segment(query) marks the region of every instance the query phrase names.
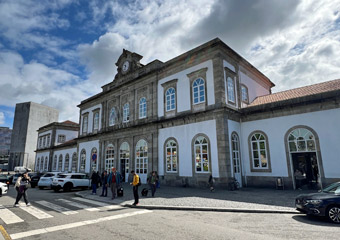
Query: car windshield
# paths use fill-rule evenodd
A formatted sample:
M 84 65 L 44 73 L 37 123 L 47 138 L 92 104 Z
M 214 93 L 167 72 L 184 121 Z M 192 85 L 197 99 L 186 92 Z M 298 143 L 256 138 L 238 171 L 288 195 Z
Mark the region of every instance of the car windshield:
M 53 177 L 54 175 L 50 173 L 46 173 L 48 174 L 44 174 L 43 177 Z
M 65 178 L 69 175 L 64 175 L 60 174 L 59 176 L 58 174 L 58 178 Z
M 340 193 L 340 182 L 336 182 L 338 183 L 334 183 L 330 185 L 323 189 L 323 192 L 328 193 Z

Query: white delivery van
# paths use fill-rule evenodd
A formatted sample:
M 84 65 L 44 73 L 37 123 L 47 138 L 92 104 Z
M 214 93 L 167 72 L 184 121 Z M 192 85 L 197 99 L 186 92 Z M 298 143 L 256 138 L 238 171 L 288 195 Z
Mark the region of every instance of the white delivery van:
M 33 171 L 30 169 L 22 166 L 18 166 L 14 168 L 14 172 L 19 173 L 23 173 Z

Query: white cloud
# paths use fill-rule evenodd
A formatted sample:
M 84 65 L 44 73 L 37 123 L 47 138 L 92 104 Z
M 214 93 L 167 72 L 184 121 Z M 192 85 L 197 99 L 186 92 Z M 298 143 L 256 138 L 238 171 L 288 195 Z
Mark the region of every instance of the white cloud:
M 0 124 L 4 124 L 5 122 L 5 114 L 2 112 L 0 112 Z

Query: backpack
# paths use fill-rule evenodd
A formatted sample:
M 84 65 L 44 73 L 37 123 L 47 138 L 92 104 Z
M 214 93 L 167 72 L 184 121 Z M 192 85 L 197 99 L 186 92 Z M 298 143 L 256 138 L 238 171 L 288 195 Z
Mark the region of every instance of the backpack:
M 141 192 L 142 197 L 143 196 L 147 196 L 148 192 L 148 189 L 147 188 L 143 188 Z
M 139 181 L 137 185 L 137 186 L 141 186 L 141 178 L 139 176 Z

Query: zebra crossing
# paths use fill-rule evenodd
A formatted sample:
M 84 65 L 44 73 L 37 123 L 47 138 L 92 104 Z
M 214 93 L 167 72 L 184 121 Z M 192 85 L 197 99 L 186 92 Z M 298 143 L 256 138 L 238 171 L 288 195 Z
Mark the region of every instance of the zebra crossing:
M 40 221 L 42 219 L 53 218 L 54 216 L 46 212 L 46 210 L 54 212 L 58 214 L 67 215 L 65 216 L 77 214 L 79 210 L 83 210 L 91 212 L 104 210 L 124 208 L 118 205 L 112 205 L 92 200 L 76 197 L 71 200 L 63 199 L 56 199 L 52 202 L 43 200 L 31 202 L 32 206 L 27 206 L 21 202 L 18 207 L 0 205 L 0 218 L 4 223 L 8 225 L 16 223 L 20 223 L 25 221 L 22 217 L 21 211 L 27 213 Z M 73 208 L 77 208 L 77 210 L 72 210 L 67 206 L 72 206 Z M 94 205 L 95 207 L 91 206 Z

